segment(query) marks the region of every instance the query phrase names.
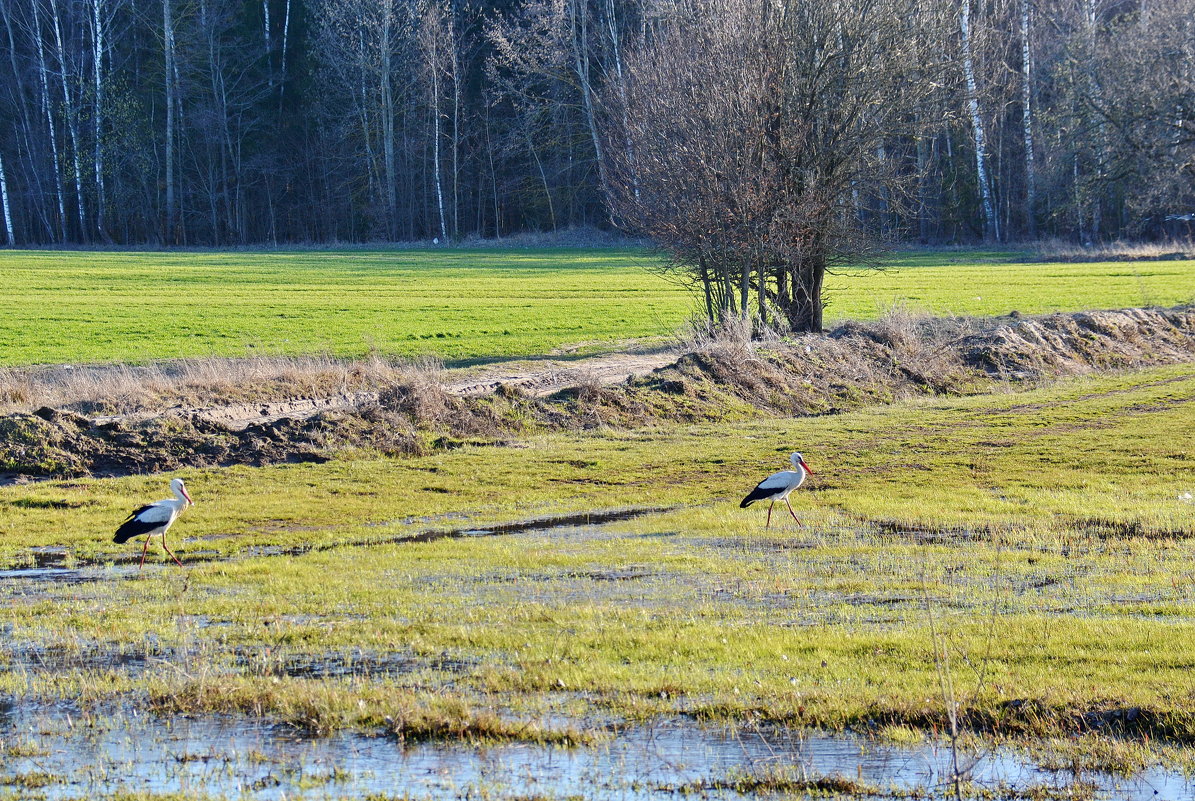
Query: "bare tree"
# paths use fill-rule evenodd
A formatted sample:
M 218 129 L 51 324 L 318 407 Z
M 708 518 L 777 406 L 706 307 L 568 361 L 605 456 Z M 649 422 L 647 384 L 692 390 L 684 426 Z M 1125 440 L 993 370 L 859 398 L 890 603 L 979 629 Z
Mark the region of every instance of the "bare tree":
M 1136 235 L 1159 228 L 1167 215 L 1190 213 L 1195 203 L 1195 0 L 1174 0 L 1164 4 L 1152 4 L 1132 14 L 1098 14 L 1083 37 L 1090 42 L 1089 64 L 1075 63 L 1086 75 L 1073 81 L 1086 125 L 1078 131 L 1096 142 L 1098 170 L 1086 177 L 1088 192 L 1092 199 L 1092 232 L 1098 236 L 1096 209 L 1110 198 L 1123 197 L 1124 228 Z
M 876 243 L 867 204 L 901 204 L 912 176 L 895 171 L 886 146 L 905 148 L 914 141 L 919 106 L 935 93 L 945 75 L 940 52 L 945 15 L 939 6 L 914 0 L 862 0 L 848 4 L 833 0 L 680 0 L 663 15 L 627 60 L 628 85 L 625 109 L 618 92 L 606 93 L 608 140 L 629 142 L 630 148 L 609 148 L 613 209 L 628 228 L 651 237 L 671 255 L 673 268 L 701 284 L 711 319 L 776 317 L 794 331 L 820 331 L 823 320 L 822 284 L 827 268 L 867 258 Z
M 425 61 L 431 113 L 432 169 L 440 241 L 446 241 L 448 237 L 445 210 L 440 147 L 443 136 L 442 126 L 443 122 L 441 79 L 445 73 L 453 73 L 455 47 L 453 26 L 446 9 L 438 0 L 430 0 L 423 10 L 419 38 Z
M 54 39 L 65 114 L 65 124 L 70 137 L 75 191 L 77 217 L 79 226 L 79 236 L 85 239 L 88 234 L 84 199 L 81 163 L 79 120 L 76 101 L 71 90 L 71 67 L 68 60 L 62 32 L 63 28 L 62 16 L 57 0 L 50 0 L 51 16 Z
M 606 63 L 614 64 L 614 56 L 607 51 L 616 41 L 596 34 L 618 20 L 610 16 L 602 23 L 587 0 L 523 0 L 515 12 L 493 23 L 487 33 L 493 51 L 487 68 L 496 102 L 508 102 L 513 116 L 508 127 L 510 138 L 524 145 L 534 172 L 540 178 L 553 228 L 564 214 L 552 196 L 577 197 L 583 189 L 575 183 L 557 188 L 561 174 L 594 184 L 602 197 L 608 189 L 603 137 L 599 127 Z M 549 156 L 554 150 L 559 167 L 551 169 Z M 623 9 L 636 5 L 627 1 Z
M 68 240 L 64 185 L 60 168 L 57 127 L 49 87 L 49 71 L 45 55 L 45 48 L 42 36 L 42 26 L 39 8 L 41 0 L 30 0 L 33 13 L 31 35 L 35 41 L 38 60 L 38 72 L 41 95 L 41 109 L 48 130 L 50 147 L 52 158 L 52 169 L 55 181 L 60 241 L 64 242 Z
M 979 187 L 984 223 L 984 240 L 1000 239 L 999 223 L 995 208 L 988 159 L 987 135 L 979 104 L 979 97 L 973 51 L 973 36 L 971 18 L 971 0 L 961 0 L 959 26 L 961 38 L 962 60 L 966 89 L 966 101 L 974 139 L 977 180 Z
M 176 80 L 174 28 L 172 14 L 172 0 L 163 0 L 163 32 L 165 68 L 164 72 L 166 113 L 165 124 L 165 202 L 166 209 L 165 238 L 167 243 L 173 244 L 176 240 L 176 202 L 174 141 L 175 143 L 175 115 L 176 101 L 175 94 Z
M 93 130 L 93 158 L 92 171 L 94 176 L 96 213 L 95 231 L 105 241 L 111 241 L 105 226 L 106 207 L 104 138 L 105 134 L 105 82 L 104 61 L 107 50 L 105 33 L 109 24 L 109 11 L 104 0 L 92 0 L 92 58 L 94 95 L 92 116 Z
M 1025 214 L 1026 220 L 1026 234 L 1031 238 L 1036 238 L 1036 168 L 1033 135 L 1033 120 L 1032 109 L 1033 89 L 1030 30 L 1031 17 L 1029 0 L 1019 0 L 1020 8 L 1020 27 L 1022 60 L 1022 93 L 1021 97 L 1022 113 L 1022 132 L 1024 151 L 1025 190 L 1026 204 Z

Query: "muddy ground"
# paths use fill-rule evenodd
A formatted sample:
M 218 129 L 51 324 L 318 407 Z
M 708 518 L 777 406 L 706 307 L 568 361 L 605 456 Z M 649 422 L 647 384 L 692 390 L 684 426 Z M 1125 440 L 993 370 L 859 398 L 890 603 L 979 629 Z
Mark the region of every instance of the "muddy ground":
M 1062 376 L 1195 360 L 1195 307 L 1133 309 L 1001 318 L 901 318 L 896 315 L 875 323 L 847 323 L 823 335 L 773 342 L 714 341 L 692 353 L 615 354 L 567 363 L 548 362 L 528 368 L 495 367 L 466 375 L 423 369 L 391 377 L 378 388 L 257 403 L 230 402 L 99 416 L 81 413 L 88 403 L 0 416 L 0 474 L 1 480 L 156 472 L 181 468 L 325 461 L 344 449 L 363 448 L 390 454 L 418 454 L 468 443 L 499 445 L 538 431 L 645 425 L 663 421 L 700 422 L 770 414 L 787 416 L 829 414 L 920 395 L 950 395 L 989 391 L 999 384 L 1026 385 Z

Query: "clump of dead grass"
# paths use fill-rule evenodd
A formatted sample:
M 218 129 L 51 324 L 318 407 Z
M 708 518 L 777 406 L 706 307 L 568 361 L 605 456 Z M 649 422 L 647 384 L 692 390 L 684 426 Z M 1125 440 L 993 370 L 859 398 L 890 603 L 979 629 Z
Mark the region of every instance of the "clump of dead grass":
M 677 345 L 682 353 L 708 354 L 732 360 L 743 360 L 754 358 L 757 350 L 762 345 L 775 345 L 781 341 L 783 332 L 776 327 L 761 322 L 758 318 L 732 316 L 717 322 L 713 322 L 703 317 L 693 317 L 677 334 Z
M 979 322 L 972 318 L 936 317 L 898 302 L 887 309 L 878 320 L 868 323 L 846 323 L 829 334 L 832 339 L 842 342 L 871 341 L 873 348 L 851 347 L 849 356 L 866 355 L 865 359 L 842 357 L 852 362 L 855 375 L 865 384 L 884 385 L 897 379 L 937 393 L 957 392 L 965 383 L 965 371 L 957 346 L 964 338 L 978 331 Z
M 443 365 L 438 360 L 427 358 L 406 365 L 404 369 L 387 377 L 385 384 L 379 391 L 378 404 L 383 408 L 408 415 L 416 424 L 435 425 L 444 421 L 450 414 L 453 404 L 442 379 Z
M 1142 261 L 1195 259 L 1195 242 L 1188 240 L 1166 240 L 1155 242 L 1129 242 L 1121 241 L 1084 245 L 1052 238 L 1038 243 L 1034 252 L 1037 259 L 1045 261 L 1083 262 L 1106 261 Z

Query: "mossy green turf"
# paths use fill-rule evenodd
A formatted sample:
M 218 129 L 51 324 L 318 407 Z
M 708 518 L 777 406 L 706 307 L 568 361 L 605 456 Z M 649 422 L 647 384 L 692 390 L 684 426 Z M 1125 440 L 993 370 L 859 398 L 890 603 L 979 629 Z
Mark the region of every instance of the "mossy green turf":
M 699 308 L 696 294 L 650 269 L 658 263 L 649 253 L 629 250 L 474 250 L 456 250 L 115 253 L 111 252 L 0 251 L 0 366 L 148 360 L 189 356 L 315 353 L 357 357 L 373 349 L 388 355 L 434 355 L 454 362 L 544 354 L 564 345 L 592 351 L 626 339 L 666 339 Z M 944 251 L 893 255 L 890 271 L 835 274 L 827 280 L 828 319 L 872 318 L 899 302 L 940 313 L 997 314 L 1174 304 L 1195 299 L 1195 261 L 1076 264 L 1020 264 L 1018 254 L 981 251 Z
M 138 676 L 86 660 L 0 673 L 0 691 L 123 701 L 174 711 L 222 710 L 265 714 L 317 729 L 419 721 L 440 736 L 519 736 L 491 716 L 496 707 L 517 717 L 551 709 L 575 720 L 677 713 L 834 726 L 890 721 L 928 729 L 945 721 L 935 651 L 950 653 L 960 702 L 973 719 L 1014 732 L 1059 733 L 1079 714 L 1137 707 L 1156 736 L 1195 741 L 1195 703 L 1188 666 L 1195 663 L 1195 501 L 1195 365 L 1069 381 L 1024 393 L 919 401 L 834 416 L 533 437 L 512 447 L 473 447 L 400 461 L 363 457 L 324 464 L 185 473 L 197 503 L 170 535 L 189 568 L 172 568 L 157 549 L 143 577 L 67 585 L 12 583 L 0 620 L 8 635 L 0 660 L 19 659 L 22 648 L 62 646 L 68 654 L 147 653 L 169 666 Z M 165 476 L 46 483 L 0 489 L 0 535 L 6 564 L 20 564 L 36 546 L 60 545 L 87 559 L 128 552 L 107 538 L 131 500 L 160 496 Z M 677 509 L 608 526 L 422 542 L 385 542 L 425 530 L 626 504 L 669 505 Z M 816 473 L 793 499 L 807 526 L 799 529 L 781 512 L 765 532 L 763 508 L 738 509 L 738 498 L 799 447 Z M 286 659 L 317 660 L 323 655 L 366 663 L 376 656 L 410 658 L 410 673 L 319 678 L 286 675 Z M 261 556 L 261 546 L 334 546 L 300 555 Z

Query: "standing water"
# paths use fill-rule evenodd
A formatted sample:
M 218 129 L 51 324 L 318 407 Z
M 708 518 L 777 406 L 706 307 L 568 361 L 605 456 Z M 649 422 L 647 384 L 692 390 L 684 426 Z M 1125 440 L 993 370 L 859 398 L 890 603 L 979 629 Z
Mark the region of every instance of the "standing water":
M 483 747 L 423 743 L 405 747 L 393 738 L 346 732 L 313 739 L 276 725 L 229 717 L 161 718 L 123 712 L 108 717 L 73 709 L 0 702 L 0 740 L 7 755 L 0 773 L 0 785 L 36 786 L 47 799 L 86 798 L 120 791 L 261 799 L 325 799 L 362 797 L 375 792 L 389 797 L 444 798 L 472 797 L 521 798 L 654 799 L 697 792 L 701 798 L 743 798 L 743 794 L 727 788 L 738 777 L 781 770 L 796 776 L 839 776 L 890 792 L 917 790 L 932 798 L 949 797 L 950 752 L 942 747 L 881 744 L 853 737 L 734 731 L 679 721 L 625 730 L 603 745 L 577 748 L 517 744 Z M 979 755 L 968 774 L 973 788 L 993 798 L 1024 797 L 1026 790 L 1053 797 L 1082 782 L 1100 797 L 1122 799 L 1195 799 L 1195 786 L 1181 774 L 1154 769 L 1130 778 L 1045 771 L 1006 749 Z

